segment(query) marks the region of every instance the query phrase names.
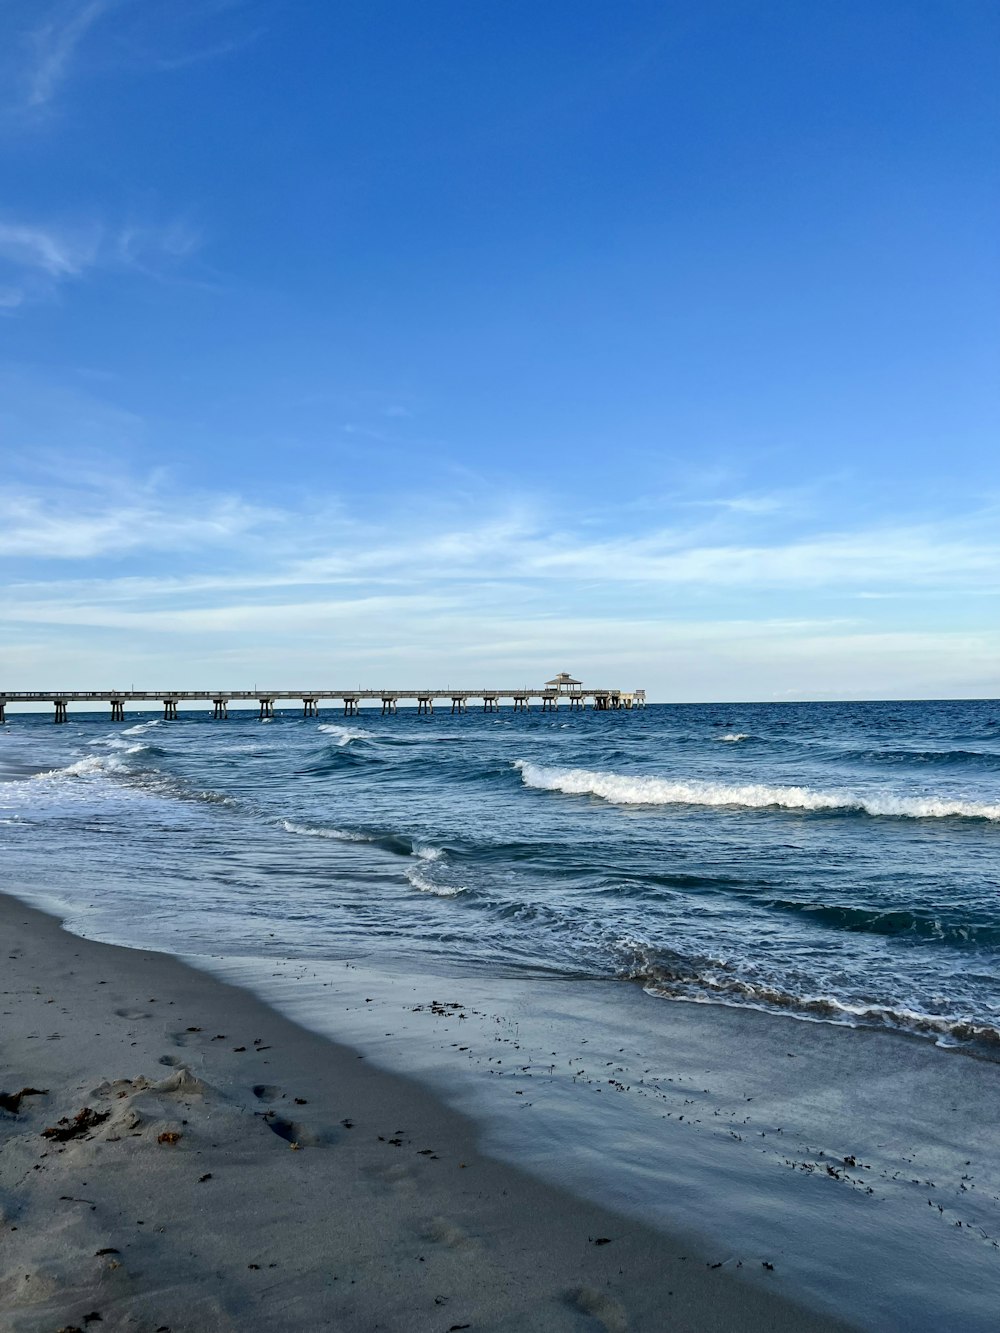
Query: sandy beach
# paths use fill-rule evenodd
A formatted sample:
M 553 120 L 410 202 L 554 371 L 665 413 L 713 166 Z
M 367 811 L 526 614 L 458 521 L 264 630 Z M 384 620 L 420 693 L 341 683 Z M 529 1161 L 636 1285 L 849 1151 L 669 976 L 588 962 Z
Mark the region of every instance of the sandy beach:
M 158 1333 L 222 1329 L 459 1330 L 827 1330 L 845 1326 L 797 1308 L 780 1290 L 780 1274 L 766 1272 L 748 1280 L 683 1236 L 662 1233 L 575 1197 L 478 1152 L 476 1127 L 414 1083 L 377 1069 L 356 1052 L 307 1032 L 247 994 L 160 954 L 84 941 L 63 931 L 55 919 L 5 897 L 0 912 L 4 943 L 0 1083 L 8 1101 L 0 1117 L 0 1326 L 15 1333 L 96 1327 Z

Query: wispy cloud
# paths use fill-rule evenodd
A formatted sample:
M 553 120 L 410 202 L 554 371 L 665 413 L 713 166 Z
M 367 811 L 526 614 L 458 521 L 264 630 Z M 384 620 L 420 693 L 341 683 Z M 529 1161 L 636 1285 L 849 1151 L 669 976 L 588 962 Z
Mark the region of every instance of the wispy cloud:
M 239 52 L 260 38 L 266 30 L 262 26 L 244 34 L 201 48 L 182 53 L 171 57 L 160 57 L 155 60 L 156 68 L 166 72 L 174 71 L 213 60 L 221 59 Z
M 53 298 L 63 284 L 81 279 L 93 271 L 138 273 L 155 278 L 169 277 L 202 243 L 201 233 L 184 218 L 165 222 L 133 221 L 114 228 L 95 221 L 76 227 L 57 223 L 0 219 L 0 308 L 11 312 L 29 303 Z
M 237 494 L 180 491 L 166 474 L 131 478 L 93 458 L 61 478 L 54 460 L 0 492 L 0 571 L 10 571 L 0 612 L 5 643 L 42 633 L 94 656 L 94 632 L 118 636 L 126 659 L 185 650 L 184 662 L 212 662 L 214 671 L 242 659 L 282 667 L 282 645 L 295 642 L 295 661 L 324 672 L 331 653 L 355 675 L 413 685 L 413 670 L 440 684 L 448 678 L 526 681 L 531 662 L 650 685 L 667 697 L 732 697 L 732 681 L 754 695 L 988 693 L 1000 646 L 1000 633 L 984 627 L 983 600 L 1000 594 L 1000 544 L 995 506 L 962 517 L 778 537 L 748 545 L 741 510 L 731 514 L 728 537 L 713 517 L 710 542 L 682 504 L 675 524 L 624 533 L 607 530 L 595 539 L 593 524 L 559 526 L 540 504 L 447 511 L 442 500 L 379 516 L 346 510 L 334 495 L 265 507 Z M 980 611 L 957 610 L 958 592 L 980 598 Z M 889 603 L 862 595 L 873 592 L 905 594 Z
M 0 556 L 66 561 L 116 556 L 129 551 L 191 551 L 226 545 L 266 525 L 273 515 L 264 509 L 247 504 L 234 497 L 186 497 L 182 505 L 161 498 L 138 496 L 132 503 L 101 506 L 84 497 L 52 503 L 34 496 L 0 496 Z
M 710 542 L 701 527 L 680 525 L 600 536 L 557 525 L 542 508 L 524 504 L 482 509 L 471 517 L 454 510 L 424 507 L 378 520 L 347 512 L 333 495 L 294 508 L 260 507 L 232 494 L 174 494 L 163 477 L 121 481 L 108 490 L 103 479 L 117 470 L 91 462 L 83 473 L 76 462 L 68 485 L 45 479 L 0 493 L 0 554 L 92 560 L 128 549 L 151 549 L 232 543 L 242 556 L 240 586 L 256 579 L 263 586 L 317 586 L 348 581 L 408 584 L 434 578 L 446 584 L 519 583 L 561 587 L 661 589 L 802 590 L 830 589 L 854 595 L 902 590 L 972 587 L 980 591 L 1000 590 L 1000 525 L 996 506 L 986 506 L 957 520 L 892 524 L 746 543 L 737 525 L 728 537 L 713 528 Z M 267 548 L 246 544 L 249 534 L 266 525 Z
M 77 235 L 37 225 L 0 221 L 0 257 L 19 267 L 38 270 L 54 278 L 74 276 L 94 262 L 100 238 L 92 229 L 89 234 Z
M 31 41 L 34 59 L 27 72 L 26 87 L 26 105 L 31 108 L 40 108 L 50 103 L 69 74 L 79 46 L 95 23 L 113 6 L 115 0 L 85 0 L 85 2 L 61 7 L 53 13 L 52 17 L 32 34 Z

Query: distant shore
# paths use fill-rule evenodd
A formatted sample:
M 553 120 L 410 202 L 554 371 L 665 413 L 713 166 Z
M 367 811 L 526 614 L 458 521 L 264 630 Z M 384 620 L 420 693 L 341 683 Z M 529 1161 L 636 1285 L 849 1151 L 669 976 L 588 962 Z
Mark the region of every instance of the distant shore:
M 273 1329 L 514 1330 L 832 1330 L 849 1326 L 803 1310 L 779 1292 L 751 1282 L 705 1256 L 691 1240 L 649 1228 L 554 1188 L 478 1152 L 476 1127 L 415 1083 L 374 1068 L 358 1053 L 305 1031 L 248 994 L 163 955 L 85 941 L 62 930 L 56 920 L 9 897 L 0 897 L 0 929 L 5 943 L 0 1088 L 10 1099 L 0 1117 L 0 1308 L 10 1333 L 51 1333 L 60 1328 L 196 1331 Z

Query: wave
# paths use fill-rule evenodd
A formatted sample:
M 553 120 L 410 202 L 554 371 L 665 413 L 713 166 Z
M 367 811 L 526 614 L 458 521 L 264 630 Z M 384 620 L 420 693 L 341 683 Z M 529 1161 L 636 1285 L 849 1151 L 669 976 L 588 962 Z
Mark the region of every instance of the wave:
M 297 835 L 343 842 L 364 843 L 396 856 L 404 857 L 413 863 L 404 867 L 404 873 L 409 882 L 420 891 L 443 897 L 454 897 L 466 891 L 464 885 L 452 885 L 433 878 L 430 868 L 433 864 L 446 862 L 447 854 L 444 849 L 415 843 L 402 835 L 390 833 L 366 833 L 300 823 L 284 818 L 277 821 L 285 831 Z
M 853 933 L 867 933 L 892 937 L 909 937 L 956 945 L 969 944 L 991 946 L 1000 945 L 1000 926 L 974 923 L 949 922 L 929 913 L 905 909 L 889 910 L 863 909 L 845 905 L 810 904 L 778 899 L 767 904 L 771 908 L 803 916 L 821 924 Z
M 798 995 L 770 982 L 753 980 L 733 974 L 731 966 L 716 960 L 697 960 L 653 951 L 631 939 L 619 940 L 618 948 L 625 957 L 619 973 L 624 979 L 637 981 L 649 995 L 697 1003 L 717 1003 L 779 1013 L 807 1020 L 845 1026 L 886 1028 L 932 1039 L 939 1046 L 981 1045 L 1000 1052 L 1000 1027 L 961 1016 L 922 1013 L 896 1004 L 854 1003 L 831 996 Z
M 719 742 L 736 743 L 751 739 L 748 733 L 727 733 L 716 738 Z
M 761 784 L 729 784 L 698 779 L 680 780 L 577 769 L 553 769 L 519 759 L 515 764 L 526 786 L 570 794 L 595 795 L 611 803 L 622 805 L 686 805 L 716 807 L 764 808 L 772 807 L 806 811 L 840 811 L 899 818 L 936 818 L 957 817 L 1000 822 L 1000 803 L 963 800 L 940 796 L 864 795 L 846 790 L 823 791 L 800 786 L 773 786 Z
M 354 842 L 373 842 L 372 838 L 364 834 L 333 828 L 313 826 L 281 818 L 278 822 L 286 832 L 300 836 L 315 837 L 339 841 Z
M 466 886 L 443 883 L 429 877 L 426 868 L 429 864 L 445 862 L 446 854 L 444 850 L 436 847 L 415 845 L 412 854 L 416 863 L 407 867 L 404 872 L 410 883 L 420 891 L 443 897 L 455 897 L 466 892 Z
M 113 754 L 103 754 L 84 757 L 67 766 L 48 770 L 35 774 L 33 780 L 56 780 L 68 778 L 82 778 L 113 773 L 122 773 L 128 771 L 127 766 Z
M 133 755 L 145 752 L 156 754 L 163 753 L 157 747 L 140 743 L 125 749 L 86 756 L 67 766 L 34 774 L 30 781 L 60 782 L 107 778 L 120 790 L 140 792 L 167 800 L 175 800 L 236 808 L 240 804 L 234 797 L 209 789 L 197 789 L 183 779 L 152 768 L 135 768 L 124 761 L 124 755 Z
M 318 730 L 323 733 L 337 737 L 339 746 L 346 746 L 355 740 L 375 739 L 375 734 L 360 728 L 353 728 L 328 723 L 319 725 Z
M 140 735 L 153 728 L 160 726 L 162 721 L 161 719 L 155 719 L 143 723 L 139 723 L 123 730 L 121 735 Z
M 850 750 L 835 757 L 874 764 L 898 765 L 957 766 L 985 769 L 989 771 L 1000 771 L 1000 754 L 983 751 L 973 751 L 962 749 L 936 750 L 901 749 L 888 749 Z

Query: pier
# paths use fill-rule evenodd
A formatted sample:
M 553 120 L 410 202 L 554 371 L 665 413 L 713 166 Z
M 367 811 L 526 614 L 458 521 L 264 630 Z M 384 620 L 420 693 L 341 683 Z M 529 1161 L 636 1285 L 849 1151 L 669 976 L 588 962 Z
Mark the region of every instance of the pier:
M 230 703 L 256 703 L 260 721 L 274 718 L 276 703 L 300 702 L 304 718 L 318 718 L 322 706 L 348 717 L 358 717 L 364 703 L 380 705 L 382 716 L 396 715 L 400 703 L 415 705 L 418 715 L 433 715 L 435 707 L 449 709 L 451 714 L 467 713 L 471 702 L 485 713 L 496 713 L 506 704 L 516 712 L 527 712 L 534 706 L 547 713 L 562 707 L 574 710 L 612 711 L 645 707 L 644 689 L 589 688 L 566 673 L 562 673 L 538 688 L 492 689 L 460 689 L 452 687 L 436 689 L 339 689 L 167 690 L 27 691 L 0 690 L 0 724 L 6 723 L 7 704 L 50 704 L 54 709 L 54 723 L 67 723 L 69 704 L 109 704 L 111 722 L 125 722 L 127 705 L 156 703 L 162 705 L 164 721 L 177 721 L 182 703 L 211 703 L 213 720 L 227 721 Z

